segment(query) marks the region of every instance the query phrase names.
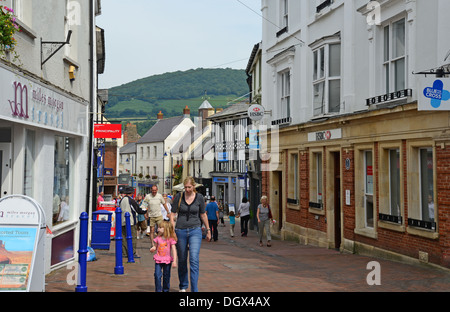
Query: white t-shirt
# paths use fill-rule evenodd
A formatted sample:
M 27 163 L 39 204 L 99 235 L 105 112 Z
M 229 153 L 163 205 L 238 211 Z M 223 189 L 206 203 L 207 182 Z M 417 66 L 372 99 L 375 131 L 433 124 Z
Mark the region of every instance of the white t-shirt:
M 144 199 L 144 204 L 147 208 L 149 217 L 157 217 L 162 216 L 161 209 L 161 205 L 165 204 L 165 201 L 163 197 L 160 193 L 157 193 L 154 197 L 152 194 L 148 194 Z

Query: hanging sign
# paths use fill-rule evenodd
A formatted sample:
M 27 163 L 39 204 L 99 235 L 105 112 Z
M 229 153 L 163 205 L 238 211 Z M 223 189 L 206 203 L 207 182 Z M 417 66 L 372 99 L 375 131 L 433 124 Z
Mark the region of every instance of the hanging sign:
M 0 199 L 0 292 L 3 291 L 37 291 L 41 292 L 45 291 L 44 246 L 46 229 L 44 212 L 41 206 L 37 202 L 30 198 L 22 195 L 12 195 Z
M 418 81 L 420 87 L 418 97 L 418 110 L 436 111 L 439 110 L 450 110 L 450 78 L 437 78 L 431 75 L 428 77 L 420 77 Z
M 94 138 L 121 138 L 122 136 L 122 129 L 121 124 L 95 124 L 94 127 Z
M 250 119 L 254 121 L 258 121 L 262 119 L 264 116 L 265 110 L 263 106 L 258 104 L 254 104 L 250 106 L 248 110 L 248 115 Z

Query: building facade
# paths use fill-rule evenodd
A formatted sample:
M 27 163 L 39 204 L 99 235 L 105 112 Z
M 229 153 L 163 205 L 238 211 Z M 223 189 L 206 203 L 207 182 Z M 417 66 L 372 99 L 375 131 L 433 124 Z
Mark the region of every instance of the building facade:
M 161 112 L 157 116 L 158 120 L 154 126 L 147 131 L 136 143 L 136 168 L 139 180 L 137 184 L 139 193 L 149 193 L 152 185 L 156 184 L 161 193 L 166 192 L 171 193 L 171 179 L 173 162 L 171 156 L 171 150 L 175 144 L 195 125 L 190 118 L 190 111 L 186 105 L 182 116 L 165 118 Z
M 95 80 L 97 68 L 95 62 L 89 62 L 96 58 L 95 43 L 95 15 L 100 14 L 100 1 L 48 1 L 40 2 L 25 0 L 5 0 L 0 4 L 14 9 L 21 31 L 16 33 L 15 54 L 7 51 L 0 60 L 0 95 L 2 104 L 0 108 L 0 178 L 1 197 L 14 194 L 22 194 L 33 198 L 42 205 L 46 216 L 46 224 L 54 235 L 46 235 L 45 248 L 45 269 L 46 273 L 77 258 L 78 234 L 78 225 L 80 214 L 87 209 L 90 193 L 86 182 L 90 174 L 88 165 L 90 156 L 89 140 L 90 130 L 89 114 L 96 100 Z
M 421 72 L 435 73 L 438 68 L 447 73 L 446 56 L 450 46 L 439 38 L 450 29 L 450 24 L 444 13 L 450 8 L 450 3 L 443 1 L 372 1 L 267 1 L 263 0 L 262 81 L 262 105 L 273 114 L 266 116 L 263 122 L 269 129 L 262 137 L 267 146 L 263 172 L 263 193 L 268 196 L 276 218 L 280 219 L 279 232 L 283 238 L 293 238 L 303 243 L 365 254 L 375 254 L 404 260 L 419 261 L 450 267 L 449 221 L 448 158 L 448 111 L 429 106 L 424 108 L 423 91 L 429 86 Z M 432 74 L 430 79 L 446 82 L 448 78 Z

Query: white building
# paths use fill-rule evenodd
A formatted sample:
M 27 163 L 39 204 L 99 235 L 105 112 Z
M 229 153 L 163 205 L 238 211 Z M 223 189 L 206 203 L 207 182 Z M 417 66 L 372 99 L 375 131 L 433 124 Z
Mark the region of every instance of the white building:
M 171 149 L 194 125 L 190 118 L 190 110 L 186 107 L 183 112 L 182 116 L 173 117 L 164 119 L 162 112 L 158 113 L 158 120 L 155 125 L 151 128 L 140 138 L 136 144 L 136 172 L 140 177 L 137 184 L 139 193 L 149 193 L 150 187 L 154 184 L 158 185 L 159 193 L 165 192 L 170 193 L 171 189 L 170 181 L 171 181 L 172 168 Z
M 19 57 L 16 61 L 13 54 L 8 52 L 0 60 L 0 176 L 0 197 L 12 194 L 23 194 L 33 198 L 43 206 L 46 216 L 46 224 L 54 236 L 47 235 L 45 245 L 45 271 L 47 272 L 77 258 L 78 243 L 79 237 L 78 226 L 80 214 L 87 209 L 89 199 L 89 188 L 86 182 L 89 176 L 90 141 L 89 137 L 91 132 L 89 114 L 96 100 L 96 81 L 97 67 L 96 63 L 95 16 L 100 14 L 100 0 L 92 1 L 71 1 L 51 0 L 45 1 L 17 0 L 4 0 L 0 4 L 14 9 L 22 31 L 14 34 L 17 41 L 16 50 Z
M 268 196 L 278 226 L 275 230 L 285 238 L 293 238 L 306 243 L 353 252 L 382 254 L 401 259 L 413 259 L 450 267 L 449 245 L 445 238 L 448 234 L 448 188 L 444 181 L 448 181 L 449 107 L 445 98 L 435 107 L 422 95 L 439 79 L 445 86 L 436 92 L 450 89 L 447 74 L 438 76 L 432 73 L 439 69 L 448 74 L 450 42 L 444 39 L 450 30 L 450 23 L 446 13 L 450 10 L 450 1 L 402 0 L 327 0 L 307 1 L 285 0 L 262 0 L 263 27 L 262 50 L 262 104 L 269 113 L 263 121 L 270 129 L 262 140 L 269 143 L 270 169 L 263 172 L 263 194 Z M 429 72 L 427 82 L 418 72 Z

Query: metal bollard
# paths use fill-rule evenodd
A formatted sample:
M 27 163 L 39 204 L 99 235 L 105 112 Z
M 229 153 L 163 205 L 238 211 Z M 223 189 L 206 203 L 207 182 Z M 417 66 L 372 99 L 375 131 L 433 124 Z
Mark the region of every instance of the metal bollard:
M 122 212 L 120 208 L 121 207 L 117 207 L 115 212 L 116 228 L 115 245 L 116 261 L 116 265 L 114 269 L 114 274 L 118 275 L 120 274 L 124 274 L 124 270 L 122 258 L 122 239 L 123 241 L 121 227 L 122 229 L 122 220 L 121 218 Z
M 80 216 L 80 232 L 79 251 L 78 249 L 79 257 L 79 283 L 74 291 L 79 292 L 87 292 L 86 280 L 87 262 L 87 256 L 88 248 L 87 250 L 88 234 L 88 215 L 86 212 L 82 212 Z
M 134 256 L 134 252 L 132 243 L 131 226 L 130 217 L 130 213 L 128 212 L 125 213 L 126 225 L 126 233 L 127 247 L 128 263 L 135 263 Z

